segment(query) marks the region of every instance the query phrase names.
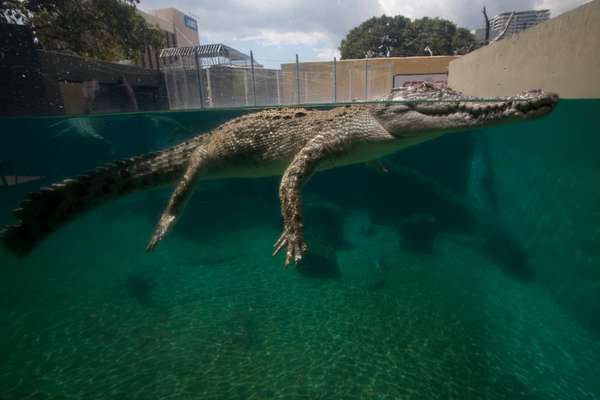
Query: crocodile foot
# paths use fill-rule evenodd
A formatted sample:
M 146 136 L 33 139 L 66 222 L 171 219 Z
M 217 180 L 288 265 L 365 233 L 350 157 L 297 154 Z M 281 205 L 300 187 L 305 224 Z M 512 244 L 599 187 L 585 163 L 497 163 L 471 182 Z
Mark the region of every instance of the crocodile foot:
M 146 248 L 146 251 L 149 252 L 153 251 L 157 245 L 159 241 L 161 241 L 173 225 L 175 221 L 175 215 L 170 214 L 166 213 L 161 216 L 161 217 Z
M 307 245 L 302 235 L 297 232 L 291 232 L 286 228 L 274 245 L 274 249 L 273 256 L 277 255 L 283 248 L 287 246 L 286 256 L 284 265 L 287 268 L 292 261 L 297 265 L 298 265 L 307 252 Z

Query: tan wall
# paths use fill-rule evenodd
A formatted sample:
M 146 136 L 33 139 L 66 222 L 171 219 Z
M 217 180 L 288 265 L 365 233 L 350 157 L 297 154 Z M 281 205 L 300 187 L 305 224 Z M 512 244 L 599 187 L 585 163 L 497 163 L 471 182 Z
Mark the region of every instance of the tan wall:
M 199 37 L 198 32 L 187 27 L 184 22 L 184 13 L 174 8 L 167 8 L 163 9 L 150 10 L 149 13 L 158 19 L 162 19 L 164 23 L 171 26 L 168 30 L 175 33 L 178 47 L 185 47 L 199 44 Z
M 164 31 L 174 33 L 176 38 L 178 47 L 185 47 L 200 44 L 200 39 L 197 32 L 187 27 L 183 19 L 185 14 L 175 8 L 161 8 L 157 10 L 151 10 L 147 12 L 138 9 L 139 13 L 149 24 L 157 26 Z
M 466 55 L 450 63 L 449 86 L 468 94 L 482 96 L 511 95 L 523 90 L 538 88 L 557 93 L 564 98 L 600 98 L 600 0 L 596 0 L 551 20 Z
M 143 11 L 138 8 L 137 11 L 145 20 L 149 24 L 155 26 L 164 31 L 173 32 L 173 24 L 166 20 L 158 17 L 149 13 Z
M 366 98 L 371 100 L 380 98 L 389 94 L 393 85 L 393 76 L 397 74 L 431 74 L 448 73 L 448 65 L 457 56 L 436 56 L 432 57 L 399 57 L 347 60 L 336 61 L 336 101 L 343 102 L 365 99 L 365 75 L 367 80 L 366 91 Z M 323 62 L 303 62 L 299 64 L 300 74 L 300 103 L 330 102 L 333 100 L 333 62 L 328 60 Z M 281 65 L 281 102 L 286 103 L 297 103 L 296 65 L 293 63 Z M 365 64 L 368 72 L 365 74 Z

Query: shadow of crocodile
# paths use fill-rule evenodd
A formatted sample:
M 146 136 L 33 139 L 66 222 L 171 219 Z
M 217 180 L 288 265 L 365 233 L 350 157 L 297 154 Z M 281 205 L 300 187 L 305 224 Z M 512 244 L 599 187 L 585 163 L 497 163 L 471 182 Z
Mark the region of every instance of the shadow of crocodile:
M 164 312 L 168 311 L 165 306 L 156 302 L 154 292 L 158 286 L 158 282 L 156 277 L 147 273 L 132 273 L 127 276 L 124 283 L 117 286 L 116 288 L 124 291 L 127 297 L 135 301 L 136 303 L 145 308 L 154 309 Z

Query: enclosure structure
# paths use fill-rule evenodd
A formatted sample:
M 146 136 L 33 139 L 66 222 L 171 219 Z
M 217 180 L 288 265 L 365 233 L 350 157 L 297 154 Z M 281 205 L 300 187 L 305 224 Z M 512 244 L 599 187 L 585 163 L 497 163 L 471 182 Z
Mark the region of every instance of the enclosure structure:
M 597 76 L 600 69 L 600 52 L 597 51 L 600 34 L 600 1 L 596 0 L 550 20 L 470 53 L 450 63 L 449 86 L 470 95 L 483 96 L 496 96 L 511 95 L 523 90 L 540 89 L 557 93 L 562 98 L 598 98 L 600 94 L 600 81 Z
M 364 101 L 376 100 L 387 96 L 394 87 L 425 81 L 436 81 L 444 84 L 447 80 L 449 63 L 460 56 L 427 56 L 425 57 L 393 57 L 358 59 L 287 63 L 281 65 L 281 97 L 283 103 L 294 104 Z
M 195 46 L 163 49 L 160 54 L 161 69 L 164 74 L 171 109 L 183 109 L 190 108 L 268 105 L 279 103 L 279 71 L 265 68 L 255 61 L 252 54 L 248 55 L 223 44 L 210 44 Z
M 14 24 L 2 24 L 0 28 L 0 46 L 3 50 L 0 60 L 0 116 L 14 116 L 31 114 L 42 115 L 66 115 L 116 112 L 161 110 L 166 108 L 166 96 L 163 79 L 158 71 L 89 58 L 63 52 L 47 51 L 36 48 L 31 28 Z

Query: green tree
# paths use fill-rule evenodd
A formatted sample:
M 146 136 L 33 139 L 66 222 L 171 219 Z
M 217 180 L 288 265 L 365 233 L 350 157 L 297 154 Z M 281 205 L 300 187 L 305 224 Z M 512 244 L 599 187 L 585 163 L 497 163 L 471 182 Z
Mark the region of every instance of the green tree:
M 476 48 L 477 44 L 473 35 L 470 31 L 464 28 L 458 28 L 455 33 L 452 41 L 454 50 L 459 54 L 465 54 L 472 50 Z
M 159 30 L 149 25 L 136 11 L 136 5 L 140 0 L 16 0 L 0 2 L 0 11 L 4 18 L 0 18 L 4 23 L 20 22 L 31 27 L 41 48 L 48 50 L 67 51 L 83 56 L 107 60 L 114 60 L 128 58 L 136 58 L 142 55 L 146 45 L 160 47 L 163 39 Z
M 473 35 L 466 29 L 457 27 L 453 22 L 443 19 L 426 17 L 412 21 L 404 16 L 389 17 L 384 15 L 380 17 L 373 17 L 351 30 L 341 42 L 340 49 L 342 59 L 395 56 L 406 56 L 429 55 L 427 48 L 435 55 L 442 55 L 463 54 L 471 49 L 475 43 Z
M 407 29 L 411 22 L 408 18 L 401 16 L 389 17 L 384 15 L 380 17 L 373 17 L 352 29 L 342 41 L 340 47 L 341 55 L 342 59 L 355 58 L 386 57 L 387 56 L 401 56 L 412 51 L 406 47 L 407 43 L 406 37 Z

